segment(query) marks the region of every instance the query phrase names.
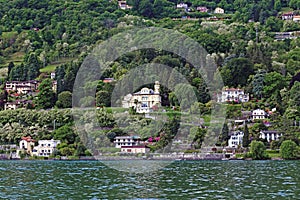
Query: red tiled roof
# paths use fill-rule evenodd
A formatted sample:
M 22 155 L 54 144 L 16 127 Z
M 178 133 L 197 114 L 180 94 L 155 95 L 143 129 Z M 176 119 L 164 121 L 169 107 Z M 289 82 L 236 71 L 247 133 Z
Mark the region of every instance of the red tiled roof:
M 35 140 L 34 140 L 29 136 L 25 137 L 22 137 L 21 139 L 26 141 L 29 142 L 35 142 Z

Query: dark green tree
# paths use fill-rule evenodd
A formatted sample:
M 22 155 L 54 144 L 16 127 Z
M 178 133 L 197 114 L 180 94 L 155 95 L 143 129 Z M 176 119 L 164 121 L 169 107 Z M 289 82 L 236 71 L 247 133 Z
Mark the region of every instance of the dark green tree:
M 265 70 L 260 70 L 254 75 L 252 83 L 253 88 L 252 86 L 252 91 L 255 96 L 256 97 L 261 99 L 262 98 L 264 82 L 264 79 L 266 72 Z
M 226 121 L 223 126 L 220 139 L 221 145 L 226 146 L 228 145 L 228 141 L 230 138 L 229 133 L 229 129 Z
M 245 124 L 244 129 L 244 134 L 243 139 L 242 146 L 245 148 L 249 147 L 250 142 L 249 137 L 249 132 L 247 124 Z
M 61 92 L 58 96 L 58 98 L 56 102 L 56 106 L 59 108 L 71 108 L 72 106 L 72 93 L 68 91 L 63 91 L 65 92 Z
M 236 87 L 240 86 L 244 86 L 247 84 L 248 76 L 254 73 L 253 65 L 254 66 L 247 58 L 232 58 L 228 63 L 228 64 L 221 69 L 221 73 L 224 83 L 224 85 L 229 86 Z
M 111 101 L 110 93 L 108 91 L 102 90 L 100 92 L 99 90 L 96 94 L 96 106 L 100 107 L 103 106 L 108 106 L 106 107 L 110 106 L 110 99 Z
M 37 108 L 42 109 L 48 109 L 53 107 L 55 102 L 55 94 L 52 88 L 52 80 L 50 79 L 44 79 L 41 83 L 38 88 L 39 91 L 37 96 L 35 100 L 35 104 Z

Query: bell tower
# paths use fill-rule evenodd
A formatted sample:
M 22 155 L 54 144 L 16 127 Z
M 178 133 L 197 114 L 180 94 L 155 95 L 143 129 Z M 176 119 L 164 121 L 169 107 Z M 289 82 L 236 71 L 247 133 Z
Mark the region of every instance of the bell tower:
M 160 86 L 159 81 L 155 81 L 154 89 L 154 93 L 159 94 Z

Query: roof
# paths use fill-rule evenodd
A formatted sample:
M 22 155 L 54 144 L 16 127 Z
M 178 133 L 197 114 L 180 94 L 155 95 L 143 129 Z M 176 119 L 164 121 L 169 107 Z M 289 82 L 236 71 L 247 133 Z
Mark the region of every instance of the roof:
M 36 141 L 32 139 L 31 136 L 24 137 L 24 136 L 20 138 L 23 140 L 24 140 L 28 142 L 34 142 Z
M 266 134 L 271 133 L 280 133 L 276 130 L 263 130 L 259 132 L 264 133 L 268 133 Z
M 237 88 L 223 88 L 223 91 L 245 91 L 243 89 Z
M 125 139 L 129 138 L 136 139 L 140 139 L 140 137 L 138 136 L 116 136 L 115 139 Z

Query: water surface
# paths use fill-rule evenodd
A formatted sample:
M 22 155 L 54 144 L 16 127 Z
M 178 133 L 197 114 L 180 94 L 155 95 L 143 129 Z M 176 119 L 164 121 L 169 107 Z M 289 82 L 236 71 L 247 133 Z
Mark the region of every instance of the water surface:
M 183 161 L 175 162 L 158 171 L 151 168 L 146 172 L 139 174 L 139 166 L 133 169 L 134 172 L 119 171 L 108 167 L 99 161 L 0 161 L 0 198 L 3 199 L 300 199 L 300 161 Z M 145 159 L 143 169 L 148 166 Z M 131 162 L 129 161 L 119 161 L 122 162 Z

